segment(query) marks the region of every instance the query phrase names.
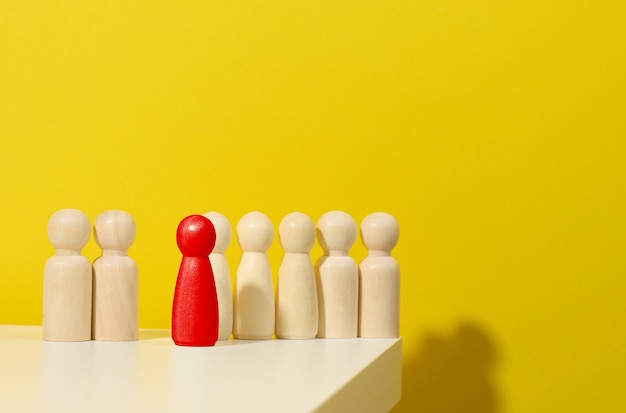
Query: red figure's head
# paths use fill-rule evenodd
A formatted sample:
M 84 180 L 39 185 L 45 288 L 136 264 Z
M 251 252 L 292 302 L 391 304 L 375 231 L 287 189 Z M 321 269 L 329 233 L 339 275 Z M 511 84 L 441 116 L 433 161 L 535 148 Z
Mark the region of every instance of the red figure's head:
M 184 256 L 193 257 L 207 257 L 212 251 L 215 245 L 216 239 L 216 234 L 215 229 L 211 221 L 207 218 L 201 215 L 190 215 L 182 220 L 179 224 L 176 235 L 178 247 Z

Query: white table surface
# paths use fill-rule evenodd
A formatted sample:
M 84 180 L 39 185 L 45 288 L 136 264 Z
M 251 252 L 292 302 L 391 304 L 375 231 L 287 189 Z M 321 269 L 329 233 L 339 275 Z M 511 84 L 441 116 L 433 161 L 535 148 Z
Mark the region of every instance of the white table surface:
M 179 347 L 174 345 L 167 330 L 142 330 L 138 342 L 98 342 L 58 343 L 41 341 L 41 326 L 0 326 L 0 412 L 311 412 L 387 412 L 400 400 L 401 384 L 401 339 L 334 339 L 250 341 L 238 340 L 219 341 L 214 347 Z

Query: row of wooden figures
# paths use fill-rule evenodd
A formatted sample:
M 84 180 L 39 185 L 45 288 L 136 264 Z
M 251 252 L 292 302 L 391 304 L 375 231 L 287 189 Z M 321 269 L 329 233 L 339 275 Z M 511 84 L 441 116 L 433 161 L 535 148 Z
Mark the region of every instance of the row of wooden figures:
M 275 297 L 270 266 L 266 253 L 274 239 L 274 230 L 270 218 L 259 212 L 252 212 L 243 216 L 236 225 L 237 239 L 243 252 L 235 276 L 235 293 L 231 292 L 230 271 L 224 254 L 231 241 L 231 226 L 227 218 L 216 212 L 186 217 L 179 225 L 177 239 L 183 258 L 175 293 L 172 320 L 172 337 L 177 345 L 212 345 L 218 339 L 227 339 L 232 335 L 240 339 L 270 339 L 274 336 L 285 339 L 340 338 L 366 337 L 371 338 L 394 338 L 399 336 L 400 269 L 390 252 L 399 239 L 399 227 L 395 218 L 388 213 L 378 212 L 366 216 L 361 223 L 361 238 L 368 251 L 367 257 L 358 265 L 348 254 L 357 237 L 357 225 L 350 215 L 341 211 L 331 211 L 321 216 L 315 225 L 304 213 L 294 212 L 284 217 L 278 226 L 279 238 L 284 254 L 279 269 Z M 190 291 L 202 291 L 199 259 L 190 256 L 206 256 L 207 252 L 214 277 L 217 300 L 216 309 L 207 308 L 204 303 L 211 300 L 210 294 L 195 304 L 189 301 Z M 214 239 L 203 243 L 210 248 L 194 254 L 190 244 L 201 228 L 214 229 Z M 313 264 L 309 254 L 317 238 L 324 254 Z M 179 296 L 184 298 L 177 302 Z
M 274 237 L 273 226 L 268 217 L 259 212 L 251 212 L 240 219 L 236 228 L 239 243 L 243 253 L 236 271 L 234 295 L 231 289 L 230 272 L 224 253 L 231 242 L 232 232 L 230 222 L 218 212 L 190 216 L 181 221 L 177 233 L 177 241 L 183 256 L 175 290 L 172 314 L 172 339 L 178 345 L 212 345 L 218 338 L 271 339 L 273 335 L 286 339 L 371 337 L 388 338 L 399 336 L 399 266 L 389 253 L 398 241 L 399 230 L 397 221 L 390 214 L 379 212 L 368 215 L 361 223 L 361 236 L 369 255 L 358 265 L 348 254 L 357 237 L 357 225 L 349 213 L 332 211 L 323 215 L 315 225 L 309 217 L 298 212 L 287 215 L 279 224 L 279 236 L 284 255 L 279 271 L 275 298 L 267 252 Z M 135 223 L 127 212 L 114 210 L 100 214 L 94 224 L 94 237 L 104 252 L 93 264 L 93 270 L 81 252 L 90 235 L 89 219 L 81 212 L 76 210 L 60 210 L 51 217 L 48 228 L 49 238 L 58 253 L 46 262 L 44 274 L 43 332 L 45 340 L 61 341 L 100 340 L 124 341 L 137 339 L 137 267 L 126 252 L 135 238 Z M 324 253 L 313 266 L 309 253 L 317 236 Z M 210 228 L 203 235 L 197 236 L 201 228 Z
M 47 260 L 44 267 L 43 306 L 42 328 L 44 341 L 83 341 L 92 339 L 111 341 L 129 341 L 138 339 L 138 272 L 136 262 L 126 254 L 135 238 L 135 222 L 129 213 L 118 210 L 106 211 L 99 215 L 94 222 L 94 236 L 103 253 L 92 264 L 82 254 L 82 250 L 88 241 L 91 234 L 90 221 L 84 213 L 75 209 L 63 209 L 53 214 L 48 223 L 48 236 L 57 253 Z

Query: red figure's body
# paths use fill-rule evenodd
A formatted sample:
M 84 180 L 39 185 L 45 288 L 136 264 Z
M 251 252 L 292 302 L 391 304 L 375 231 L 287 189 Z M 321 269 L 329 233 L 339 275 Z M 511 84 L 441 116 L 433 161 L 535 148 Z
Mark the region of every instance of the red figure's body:
M 177 230 L 177 244 L 183 256 L 178 275 L 174 295 L 172 314 L 172 338 L 176 345 L 185 346 L 213 346 L 218 339 L 219 327 L 219 319 L 217 295 L 213 271 L 208 257 L 214 247 L 216 239 L 215 228 L 209 219 L 200 215 L 191 215 L 181 221 Z

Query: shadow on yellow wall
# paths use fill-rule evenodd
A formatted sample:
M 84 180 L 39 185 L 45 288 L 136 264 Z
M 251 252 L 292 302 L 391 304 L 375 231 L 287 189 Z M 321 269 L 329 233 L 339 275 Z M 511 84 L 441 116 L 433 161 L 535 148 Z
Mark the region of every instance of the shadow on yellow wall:
M 498 353 L 493 341 L 479 325 L 469 322 L 463 322 L 458 324 L 452 335 L 448 337 L 433 333 L 425 333 L 418 349 L 405 349 L 405 354 L 416 354 L 415 358 L 406 359 L 403 365 L 403 378 L 402 399 L 394 411 L 402 411 L 404 406 L 417 413 L 497 413 L 502 411 L 501 395 L 497 393 L 496 372 Z

